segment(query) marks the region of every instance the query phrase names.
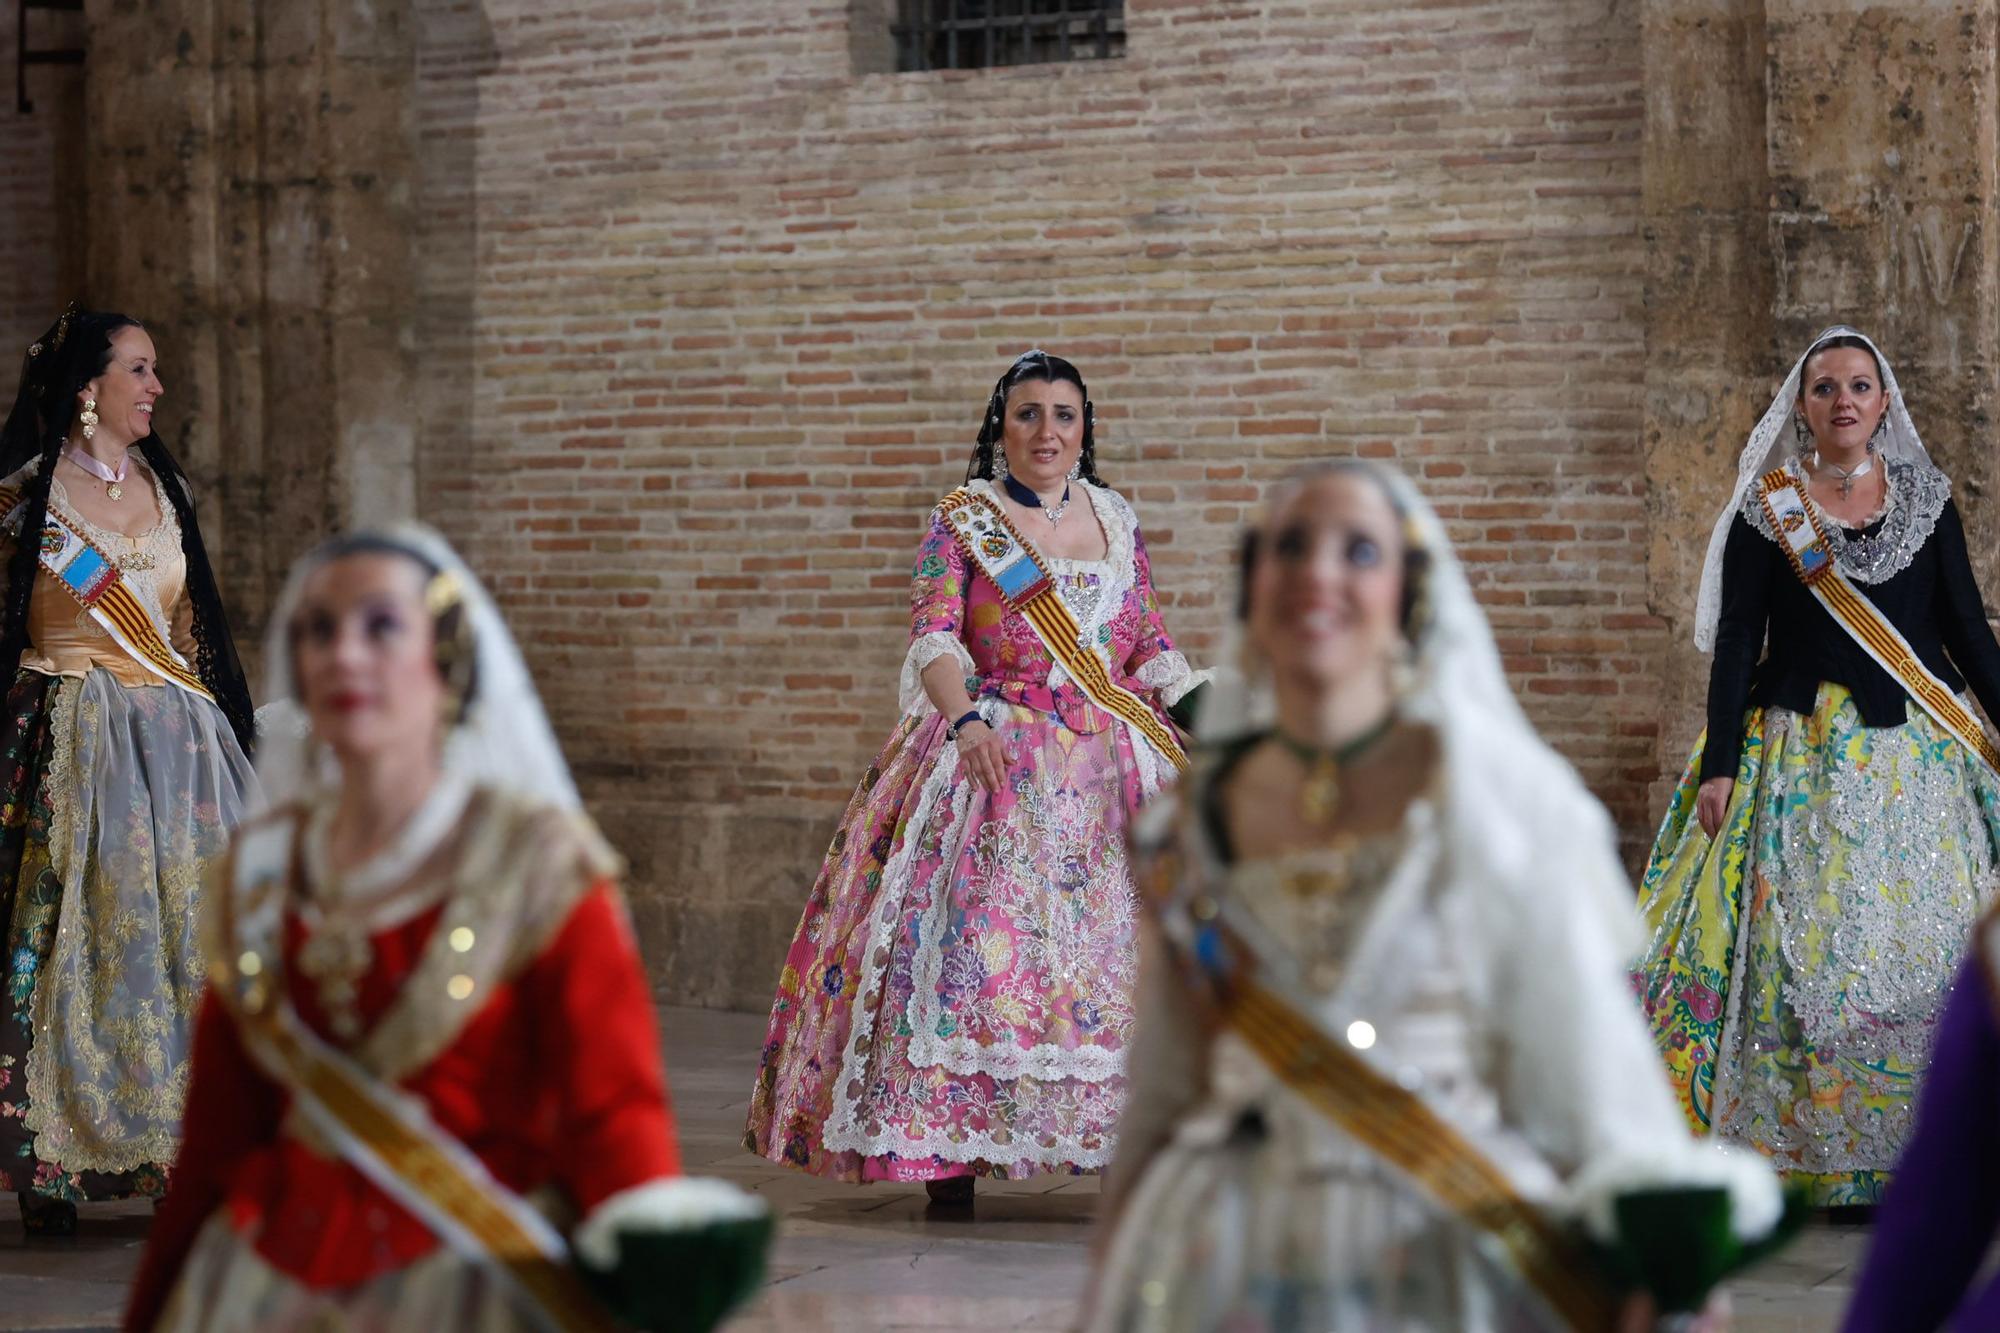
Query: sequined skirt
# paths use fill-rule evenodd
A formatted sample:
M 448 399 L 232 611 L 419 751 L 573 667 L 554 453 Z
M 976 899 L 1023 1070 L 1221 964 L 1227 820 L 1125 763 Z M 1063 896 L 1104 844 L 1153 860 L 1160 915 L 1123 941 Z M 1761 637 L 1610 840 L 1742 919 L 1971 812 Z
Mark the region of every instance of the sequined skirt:
M 1711 843 L 1694 816 L 1703 741 L 1698 741 L 1657 837 L 1640 890 L 1650 942 L 1634 968 L 1634 985 L 1694 1129 L 1757 1148 L 1822 1205 L 1875 1203 L 1909 1134 L 1917 1087 L 1928 1064 L 1935 1028 L 1975 918 L 2000 884 L 2000 779 L 1918 708 L 1898 727 L 1866 728 L 1846 688 L 1826 682 L 1809 716 L 1781 709 L 1750 710 L 1736 782 L 1721 830 Z

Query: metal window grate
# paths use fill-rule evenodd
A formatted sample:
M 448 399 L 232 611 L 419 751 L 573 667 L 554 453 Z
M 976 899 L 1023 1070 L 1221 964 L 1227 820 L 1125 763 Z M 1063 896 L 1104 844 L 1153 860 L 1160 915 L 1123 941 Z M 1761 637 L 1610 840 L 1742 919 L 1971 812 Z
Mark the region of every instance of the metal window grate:
M 1125 53 L 1124 0 L 898 0 L 898 21 L 892 29 L 898 49 L 898 69 L 905 72 L 941 69 L 972 69 L 1079 60 L 1106 59 Z
M 30 46 L 30 11 L 37 10 L 70 13 L 80 16 L 84 13 L 84 0 L 19 0 L 17 12 L 17 85 L 16 106 L 18 115 L 32 114 L 33 104 L 27 92 L 27 70 L 30 65 L 45 64 L 81 64 L 86 56 L 82 46 L 37 49 Z

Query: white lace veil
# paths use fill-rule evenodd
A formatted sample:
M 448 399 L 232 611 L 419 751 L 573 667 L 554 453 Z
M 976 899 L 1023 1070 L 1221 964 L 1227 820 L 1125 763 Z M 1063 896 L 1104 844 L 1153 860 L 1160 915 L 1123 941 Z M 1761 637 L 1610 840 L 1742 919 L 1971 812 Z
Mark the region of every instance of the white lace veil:
M 579 796 L 523 659 L 491 597 L 442 536 L 422 525 L 405 523 L 354 532 L 318 548 L 295 563 L 267 628 L 265 648 L 266 704 L 258 710 L 257 767 L 267 805 L 275 808 L 333 786 L 338 776 L 313 740 L 295 685 L 289 632 L 306 578 L 357 540 L 407 551 L 456 578 L 472 634 L 476 663 L 473 699 L 464 719 L 450 731 L 444 754 L 444 768 L 478 786 L 495 788 L 566 809 L 581 808 Z
M 1489 627 L 1438 518 L 1413 484 L 1397 471 L 1371 461 L 1346 459 L 1311 465 L 1272 491 L 1268 501 L 1275 506 L 1291 489 L 1331 472 L 1358 471 L 1382 485 L 1403 517 L 1407 540 L 1428 556 L 1412 621 L 1413 659 L 1397 703 L 1402 716 L 1430 725 L 1442 746 L 1442 826 L 1449 854 L 1466 875 L 1478 876 L 1493 867 L 1519 867 L 1555 857 L 1545 842 L 1553 833 L 1567 844 L 1560 859 L 1575 869 L 1564 892 L 1579 892 L 1606 916 L 1616 938 L 1636 950 L 1639 930 L 1609 817 L 1570 764 L 1541 738 L 1520 707 L 1507 678 Z M 1201 705 L 1202 739 L 1219 739 L 1269 725 L 1275 712 L 1268 688 L 1233 671 L 1213 684 L 1214 697 Z
M 1770 405 L 1750 435 L 1739 457 L 1736 483 L 1713 528 L 1704 562 L 1697 604 L 1694 639 L 1698 650 L 1712 651 L 1721 606 L 1723 554 L 1731 527 L 1757 479 L 1799 453 L 1795 431 L 1790 422 L 1798 400 L 1803 367 L 1813 350 L 1830 339 L 1845 336 L 1860 339 L 1873 352 L 1880 367 L 1888 400 L 1877 448 L 1884 459 L 1920 462 L 1929 467 L 1931 460 L 1909 414 L 1891 365 L 1872 341 L 1851 326 L 1836 325 L 1819 332 L 1793 366 Z

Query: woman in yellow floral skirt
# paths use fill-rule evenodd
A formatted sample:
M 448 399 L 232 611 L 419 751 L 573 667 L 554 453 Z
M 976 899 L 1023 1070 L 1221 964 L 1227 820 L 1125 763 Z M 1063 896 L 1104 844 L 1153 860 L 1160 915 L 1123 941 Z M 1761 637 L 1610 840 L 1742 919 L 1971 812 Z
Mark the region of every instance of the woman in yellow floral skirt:
M 1936 1025 L 1979 908 L 1993 896 L 2000 839 L 2000 760 L 1962 697 L 1968 684 L 1989 715 L 2000 714 L 2000 650 L 1986 622 L 1949 481 L 1930 461 L 1887 362 L 1868 338 L 1840 325 L 1813 340 L 1751 436 L 1709 548 L 1697 614 L 1697 645 L 1714 652 L 1706 725 L 1661 828 L 1641 888 L 1651 940 L 1634 978 L 1659 1045 L 1694 1127 L 1762 1151 L 1821 1206 L 1875 1204 L 1909 1132 L 1915 1090 L 1928 1064 Z

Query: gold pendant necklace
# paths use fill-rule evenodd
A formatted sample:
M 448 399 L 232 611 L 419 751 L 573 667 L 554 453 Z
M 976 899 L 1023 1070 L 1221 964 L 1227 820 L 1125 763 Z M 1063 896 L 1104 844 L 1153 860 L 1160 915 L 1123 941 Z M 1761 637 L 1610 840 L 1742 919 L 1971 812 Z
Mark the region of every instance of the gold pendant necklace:
M 1299 798 L 1299 813 L 1306 823 L 1322 831 L 1333 826 L 1342 804 L 1342 769 L 1382 740 L 1395 725 L 1396 715 L 1393 708 L 1383 719 L 1360 736 L 1340 746 L 1328 749 L 1302 742 L 1278 730 L 1272 734 L 1305 768 L 1306 774 Z
M 373 945 L 364 923 L 327 913 L 312 930 L 298 952 L 299 969 L 315 983 L 320 1004 L 336 1037 L 351 1044 L 363 1031 L 360 1010 L 360 985 L 372 968 L 374 961 Z
M 129 450 L 115 471 L 88 453 L 79 449 L 67 448 L 62 452 L 73 464 L 106 484 L 108 497 L 114 502 L 122 499 L 124 493 L 121 484 L 128 472 L 130 463 Z

